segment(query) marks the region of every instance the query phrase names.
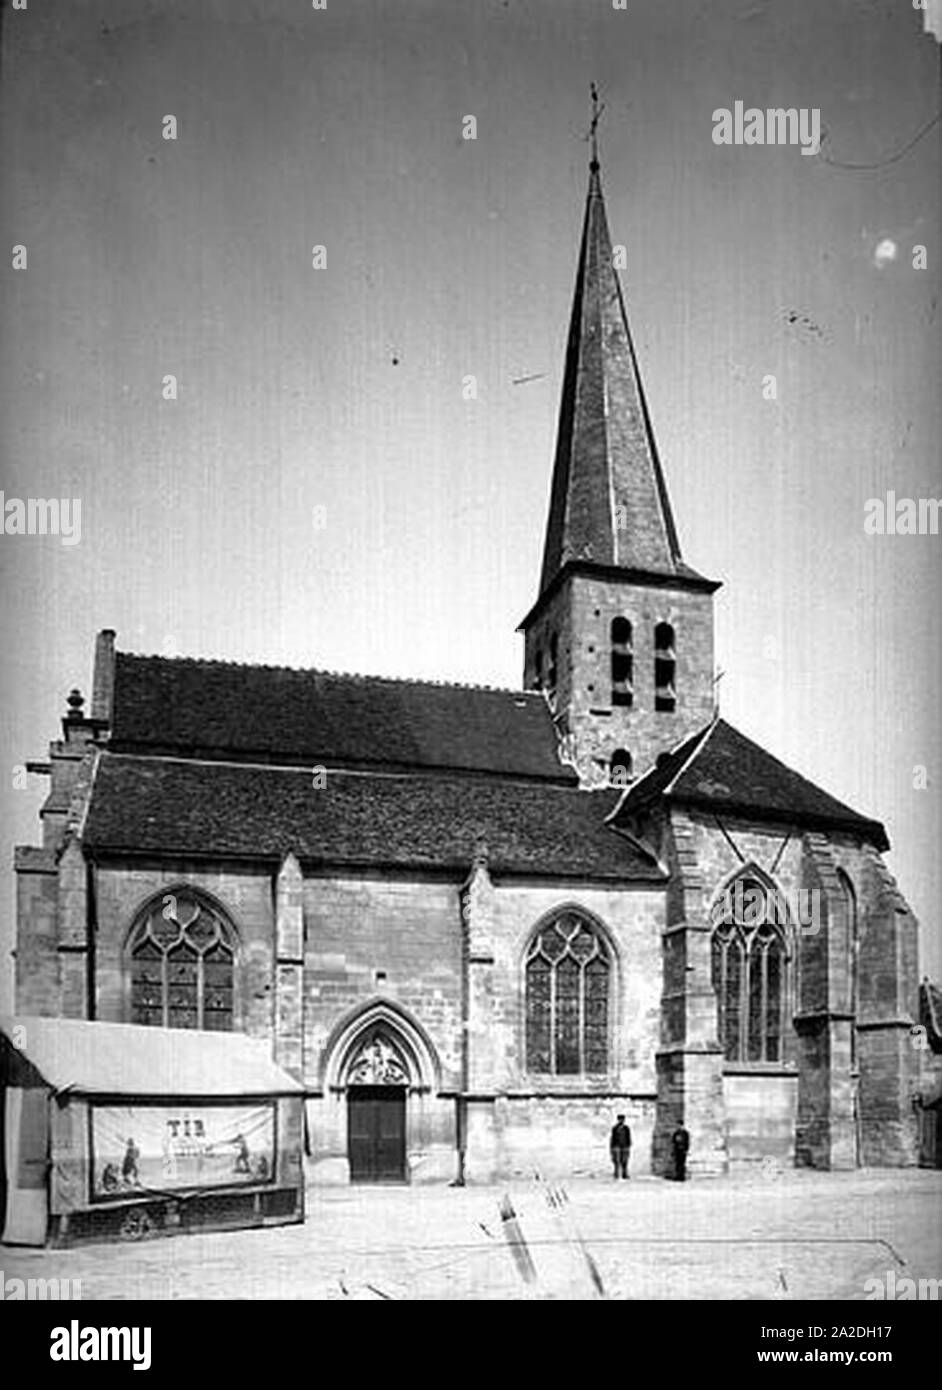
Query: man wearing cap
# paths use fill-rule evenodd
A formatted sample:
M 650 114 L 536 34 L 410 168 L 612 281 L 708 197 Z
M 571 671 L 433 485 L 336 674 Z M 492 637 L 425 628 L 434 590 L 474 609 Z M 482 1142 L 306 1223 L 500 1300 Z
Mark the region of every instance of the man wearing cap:
M 610 1150 L 613 1166 L 613 1176 L 617 1180 L 619 1176 L 625 1179 L 629 1178 L 628 1167 L 630 1157 L 631 1139 L 630 1129 L 626 1123 L 624 1114 L 618 1114 L 616 1123 L 611 1132 L 610 1143 Z

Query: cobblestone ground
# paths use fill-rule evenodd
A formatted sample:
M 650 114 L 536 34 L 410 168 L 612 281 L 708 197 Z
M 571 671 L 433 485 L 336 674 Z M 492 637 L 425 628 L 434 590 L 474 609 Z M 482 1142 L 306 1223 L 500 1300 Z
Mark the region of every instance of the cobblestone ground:
M 546 1188 L 534 1182 L 483 1188 L 310 1188 L 304 1225 L 39 1251 L 0 1247 L 0 1267 L 7 1278 L 81 1278 L 83 1299 L 159 1298 L 456 1299 L 593 1298 L 601 1291 L 609 1298 L 865 1299 L 867 1278 L 887 1276 L 942 1279 L 942 1172 L 886 1170 L 851 1175 L 791 1173 L 746 1179 L 701 1180 L 682 1185 L 656 1179 L 578 1180 L 566 1183 L 562 1206 L 550 1206 Z M 517 1222 L 502 1221 L 499 1203 L 509 1194 Z

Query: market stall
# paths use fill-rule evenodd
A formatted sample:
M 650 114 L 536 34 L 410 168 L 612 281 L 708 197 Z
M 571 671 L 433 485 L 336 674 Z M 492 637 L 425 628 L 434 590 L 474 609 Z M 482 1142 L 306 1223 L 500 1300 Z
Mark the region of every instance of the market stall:
M 303 1221 L 303 1088 L 271 1060 L 269 1043 L 237 1034 L 166 1029 L 64 1019 L 15 1017 L 0 1019 L 0 1224 L 4 1243 L 33 1245 L 87 1239 L 138 1239 L 146 1235 Z

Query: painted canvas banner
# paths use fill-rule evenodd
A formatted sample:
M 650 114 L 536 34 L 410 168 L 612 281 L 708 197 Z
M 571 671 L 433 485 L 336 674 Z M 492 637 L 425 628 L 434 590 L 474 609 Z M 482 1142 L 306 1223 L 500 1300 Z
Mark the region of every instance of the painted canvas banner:
M 92 1198 L 97 1199 L 115 1198 L 140 1192 L 264 1183 L 273 1180 L 275 1161 L 275 1106 L 273 1102 L 242 1106 L 139 1105 L 129 1106 L 96 1105 L 91 1108 L 92 1146 Z

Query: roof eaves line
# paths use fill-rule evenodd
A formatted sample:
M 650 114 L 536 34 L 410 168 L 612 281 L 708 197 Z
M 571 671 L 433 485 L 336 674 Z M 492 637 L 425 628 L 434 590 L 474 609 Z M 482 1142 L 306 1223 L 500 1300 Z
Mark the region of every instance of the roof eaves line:
M 527 877 L 584 881 L 615 882 L 627 887 L 662 885 L 667 873 L 655 864 L 628 878 L 621 868 L 603 871 L 581 867 L 548 869 L 498 860 L 489 866 L 491 877 Z M 418 871 L 444 875 L 457 875 L 459 883 L 466 878 L 470 858 L 437 861 L 413 859 L 363 859 L 307 854 L 295 846 L 290 849 L 302 865 L 328 869 Z M 275 864 L 283 862 L 285 851 L 256 852 L 195 850 L 184 846 L 145 848 L 97 842 L 90 847 L 101 856 L 134 860 L 151 858 L 155 854 L 184 855 L 195 860 Z
M 797 830 L 843 830 L 867 838 L 878 833 L 883 838 L 888 838 L 882 822 L 864 817 L 848 808 L 848 815 L 839 815 L 811 810 L 781 810 L 780 808 L 754 804 L 744 799 L 721 803 L 717 811 L 718 803 L 708 796 L 694 792 L 674 794 L 672 798 L 675 805 L 687 805 L 710 813 L 759 818 L 764 821 L 792 827 Z
M 682 560 L 678 562 L 678 567 L 669 571 L 635 566 L 615 565 L 586 559 L 568 558 L 559 566 L 550 582 L 540 588 L 540 592 L 517 627 L 516 631 L 525 631 L 567 577 L 600 577 L 616 582 L 626 583 L 645 588 L 655 588 L 691 592 L 714 593 L 722 587 L 722 581 L 707 579 Z

